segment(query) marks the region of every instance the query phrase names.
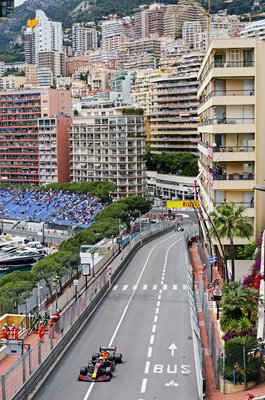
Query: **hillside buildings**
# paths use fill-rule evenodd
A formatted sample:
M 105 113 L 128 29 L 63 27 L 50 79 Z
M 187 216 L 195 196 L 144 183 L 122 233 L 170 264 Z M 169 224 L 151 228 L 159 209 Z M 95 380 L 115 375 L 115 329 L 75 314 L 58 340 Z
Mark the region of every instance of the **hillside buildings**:
M 264 194 L 253 190 L 254 184 L 261 184 L 265 178 L 264 158 L 265 140 L 264 132 L 265 120 L 264 106 L 265 80 L 264 70 L 265 60 L 265 41 L 244 38 L 216 39 L 212 41 L 201 66 L 198 77 L 200 85 L 198 92 L 200 104 L 198 111 L 200 118 L 200 125 L 198 129 L 200 135 L 199 150 L 199 162 L 200 174 L 198 181 L 200 197 L 206 209 L 210 212 L 219 204 L 230 202 L 244 206 L 246 214 L 255 228 L 255 237 L 259 237 L 265 222 Z M 238 244 L 246 243 L 250 240 L 237 238 L 233 243 Z M 224 238 L 224 244 L 227 244 Z
M 72 27 L 72 51 L 74 56 L 83 56 L 87 51 L 96 49 L 98 46 L 98 37 L 96 28 L 94 23 L 90 24 L 90 26 L 87 26 L 83 23 L 75 23 Z
M 71 128 L 70 137 L 70 179 L 72 182 L 93 181 L 111 181 L 117 185 L 117 191 L 115 195 L 119 198 L 131 195 L 145 195 L 146 183 L 145 158 L 145 142 L 144 119 L 143 115 L 125 108 L 119 107 L 114 108 L 111 103 L 98 104 L 93 107 L 92 105 L 87 109 L 83 108 L 81 112 L 81 116 L 74 117 Z
M 141 39 L 121 45 L 118 51 L 118 67 L 121 69 L 131 69 L 156 68 L 159 63 L 161 55 L 161 42 L 157 39 L 153 39 L 147 38 L 145 39 Z
M 55 182 L 65 182 L 69 181 L 68 137 L 68 131 L 71 121 L 70 115 L 71 105 L 70 92 L 68 91 L 53 89 L 33 89 L 29 90 L 8 90 L 0 92 L 0 171 L 1 181 L 16 184 L 39 185 Z

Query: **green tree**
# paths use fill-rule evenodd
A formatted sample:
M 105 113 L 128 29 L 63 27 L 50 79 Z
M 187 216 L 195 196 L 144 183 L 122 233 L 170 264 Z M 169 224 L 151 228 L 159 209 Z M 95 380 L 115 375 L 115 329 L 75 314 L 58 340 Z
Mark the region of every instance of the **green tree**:
M 244 207 L 240 206 L 237 206 L 233 203 L 226 203 L 218 206 L 210 215 L 214 225 L 215 225 L 215 230 L 213 229 L 210 230 L 210 234 L 216 238 L 216 231 L 220 239 L 221 238 L 228 238 L 230 243 L 229 250 L 229 257 L 231 258 L 232 270 L 232 281 L 236 280 L 235 279 L 235 262 L 236 252 L 234 242 L 235 237 L 242 238 L 246 238 L 250 239 L 253 234 L 254 230 L 247 217 L 242 215 L 244 211 Z

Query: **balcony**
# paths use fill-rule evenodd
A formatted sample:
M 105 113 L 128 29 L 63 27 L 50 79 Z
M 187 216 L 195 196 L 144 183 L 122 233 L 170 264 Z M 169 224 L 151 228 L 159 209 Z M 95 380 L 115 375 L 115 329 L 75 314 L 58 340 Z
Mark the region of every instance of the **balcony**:
M 215 61 L 211 63 L 209 67 L 203 74 L 200 78 L 200 82 L 204 81 L 205 80 L 207 76 L 213 68 L 222 69 L 228 69 L 232 68 L 238 70 L 238 68 L 251 68 L 255 66 L 255 62 L 253 61 L 225 61 L 221 62 L 219 61 L 217 62 Z M 229 73 L 228 71 L 224 71 L 227 72 L 223 75 L 228 75 Z M 237 70 L 237 76 L 239 76 L 240 75 Z
M 199 107 L 200 107 L 204 104 L 209 100 L 214 97 L 219 97 L 217 98 L 223 97 L 227 98 L 228 97 L 249 96 L 254 96 L 255 94 L 254 88 L 253 90 L 248 90 L 250 89 L 246 90 L 215 90 L 201 100 Z M 238 98 L 236 101 L 237 101 L 238 104 Z
M 212 185 L 214 190 L 239 191 L 249 190 L 253 190 L 253 187 L 255 183 L 255 175 L 251 173 L 244 173 L 242 174 L 236 173 L 232 174 L 228 174 L 216 175 L 212 176 Z

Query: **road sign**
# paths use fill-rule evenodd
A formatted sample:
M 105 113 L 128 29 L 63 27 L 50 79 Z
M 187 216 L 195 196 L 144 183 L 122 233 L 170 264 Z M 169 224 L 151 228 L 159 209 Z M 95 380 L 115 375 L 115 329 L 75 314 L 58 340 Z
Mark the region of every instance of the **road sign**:
M 212 254 L 210 257 L 209 255 L 209 260 L 211 265 L 213 265 L 213 264 L 215 260 L 215 258 Z

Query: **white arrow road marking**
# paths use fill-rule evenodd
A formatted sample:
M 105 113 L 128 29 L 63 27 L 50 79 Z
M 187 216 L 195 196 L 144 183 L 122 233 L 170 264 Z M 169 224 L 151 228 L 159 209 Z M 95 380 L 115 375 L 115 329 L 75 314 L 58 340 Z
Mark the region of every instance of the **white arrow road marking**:
M 177 348 L 175 344 L 173 342 L 169 347 L 168 349 L 171 351 L 171 356 L 175 356 L 174 355 L 175 350 L 177 350 Z

